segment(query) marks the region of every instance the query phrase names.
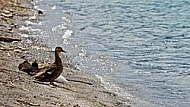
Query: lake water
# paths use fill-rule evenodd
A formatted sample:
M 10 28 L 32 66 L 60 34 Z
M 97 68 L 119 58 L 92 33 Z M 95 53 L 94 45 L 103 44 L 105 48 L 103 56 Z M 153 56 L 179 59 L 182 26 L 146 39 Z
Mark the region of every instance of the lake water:
M 68 53 L 68 62 L 75 64 L 81 71 L 91 72 L 99 75 L 106 88 L 113 90 L 122 95 L 126 92 L 135 97 L 149 103 L 151 107 L 190 107 L 190 0 L 109 0 L 36 0 L 35 3 L 37 8 L 42 9 L 46 15 L 42 22 L 43 23 L 37 27 L 42 29 L 41 33 L 37 37 L 49 46 L 53 48 L 57 46 L 63 46 Z

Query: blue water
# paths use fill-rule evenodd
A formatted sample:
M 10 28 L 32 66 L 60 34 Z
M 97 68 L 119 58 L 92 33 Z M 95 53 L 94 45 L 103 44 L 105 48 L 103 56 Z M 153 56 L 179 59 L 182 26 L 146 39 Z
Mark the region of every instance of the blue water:
M 45 41 L 52 48 L 58 45 L 65 47 L 69 54 L 68 62 L 75 64 L 79 69 L 101 75 L 106 78 L 111 78 L 116 81 L 117 85 L 125 91 L 140 99 L 149 103 L 156 107 L 190 107 L 190 27 L 190 0 L 110 0 L 66 0 L 61 2 L 61 0 L 39 0 L 35 1 L 37 7 L 42 9 L 46 15 L 42 25 L 43 32 L 39 38 Z

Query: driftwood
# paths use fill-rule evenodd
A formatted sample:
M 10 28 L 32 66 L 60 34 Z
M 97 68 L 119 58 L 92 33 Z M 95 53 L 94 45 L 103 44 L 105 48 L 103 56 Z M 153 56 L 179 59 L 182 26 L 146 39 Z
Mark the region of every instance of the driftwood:
M 0 41 L 9 42 L 17 41 L 21 41 L 21 39 L 19 38 L 10 37 L 0 36 Z

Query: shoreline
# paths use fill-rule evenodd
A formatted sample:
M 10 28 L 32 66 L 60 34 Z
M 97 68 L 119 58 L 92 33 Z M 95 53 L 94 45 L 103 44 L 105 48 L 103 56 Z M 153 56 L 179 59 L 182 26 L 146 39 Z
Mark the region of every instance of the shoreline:
M 71 80 L 76 80 L 64 84 L 58 83 L 58 87 L 54 88 L 50 87 L 48 83 L 44 82 L 44 83 L 35 82 L 32 77 L 23 72 L 18 70 L 18 65 L 27 59 L 30 63 L 36 59 L 40 62 L 40 57 L 39 53 L 42 54 L 49 48 L 46 45 L 42 44 L 34 38 L 30 37 L 29 38 L 25 37 L 22 37 L 18 34 L 24 34 L 29 35 L 33 33 L 29 31 L 22 31 L 18 29 L 23 25 L 25 21 L 29 20 L 29 16 L 34 15 L 34 12 L 40 13 L 36 10 L 35 10 L 30 0 L 26 1 L 24 0 L 20 0 L 20 6 L 17 2 L 16 4 L 12 2 L 0 1 L 4 4 L 9 3 L 7 4 L 14 5 L 9 9 L 18 8 L 18 11 L 15 11 L 13 15 L 11 10 L 6 10 L 6 6 L 4 7 L 6 11 L 2 11 L 1 13 L 8 12 L 6 14 L 14 18 L 8 18 L 4 23 L 3 21 L 4 26 L 10 26 L 11 30 L 3 27 L 5 31 L 1 30 L 1 35 L 4 37 L 18 38 L 22 41 L 4 42 L 0 41 L 0 50 L 2 54 L 0 56 L 0 72 L 1 78 L 0 82 L 1 86 L 1 90 L 5 90 L 0 93 L 1 97 L 0 105 L 5 106 L 24 106 L 55 107 L 53 106 L 60 107 L 130 107 L 134 104 L 133 99 L 128 100 L 130 101 L 125 101 L 122 97 L 115 93 L 108 90 L 102 85 L 100 80 L 93 74 L 77 70 L 75 67 L 70 64 L 65 64 L 64 68 L 64 72 L 62 74 L 66 79 Z M 52 62 L 55 56 L 51 53 L 47 53 L 51 55 L 45 57 L 51 62 Z M 33 47 L 39 47 L 44 48 L 41 50 Z M 6 15 L 2 16 L 1 14 L 1 19 L 2 17 L 6 19 Z M 13 22 L 14 26 L 11 27 Z M 38 21 L 37 19 L 32 21 Z M 62 58 L 66 58 L 63 55 Z M 81 82 L 75 82 L 77 81 L 83 81 Z M 7 34 L 7 30 L 9 31 Z

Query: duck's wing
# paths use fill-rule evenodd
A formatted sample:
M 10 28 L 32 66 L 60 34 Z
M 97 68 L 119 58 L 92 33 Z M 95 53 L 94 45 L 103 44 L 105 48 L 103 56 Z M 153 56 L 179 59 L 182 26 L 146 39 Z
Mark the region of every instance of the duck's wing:
M 55 68 L 56 70 L 56 65 L 54 64 L 50 64 L 50 65 L 43 67 L 45 68 L 40 69 L 38 73 L 35 75 L 34 76 L 34 77 L 38 77 L 46 73 L 51 74 L 51 72 L 53 72 Z

